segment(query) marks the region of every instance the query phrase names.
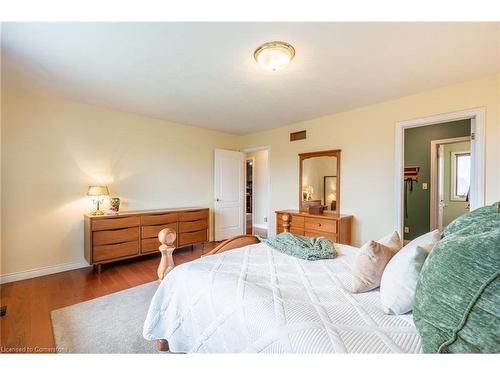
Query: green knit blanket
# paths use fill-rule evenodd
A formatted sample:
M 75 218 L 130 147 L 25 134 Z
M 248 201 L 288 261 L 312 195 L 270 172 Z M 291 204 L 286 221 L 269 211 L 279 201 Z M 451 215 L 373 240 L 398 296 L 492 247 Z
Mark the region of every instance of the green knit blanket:
M 283 232 L 277 236 L 266 239 L 260 239 L 262 242 L 283 253 L 289 255 L 306 260 L 310 260 L 331 259 L 336 257 L 337 253 L 333 244 L 333 242 L 323 237 L 313 238 L 295 235 L 287 232 Z

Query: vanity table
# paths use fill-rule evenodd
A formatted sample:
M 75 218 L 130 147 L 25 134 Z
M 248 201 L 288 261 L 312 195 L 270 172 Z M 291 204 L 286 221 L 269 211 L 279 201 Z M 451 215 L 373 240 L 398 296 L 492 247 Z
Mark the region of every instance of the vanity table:
M 340 165 L 341 150 L 330 150 L 299 154 L 299 210 L 276 210 L 276 230 L 278 234 L 288 229 L 290 233 L 310 237 L 325 237 L 337 243 L 351 245 L 351 236 L 352 216 L 340 213 Z M 310 212 L 310 206 L 322 206 L 324 213 L 318 214 Z M 286 215 L 287 222 L 283 222 L 283 215 Z
M 351 244 L 351 231 L 352 215 L 346 215 L 311 214 L 296 210 L 280 210 L 276 212 L 276 234 L 284 232 L 283 214 L 289 214 L 289 232 L 298 235 L 310 237 L 324 237 L 334 242 L 349 245 Z

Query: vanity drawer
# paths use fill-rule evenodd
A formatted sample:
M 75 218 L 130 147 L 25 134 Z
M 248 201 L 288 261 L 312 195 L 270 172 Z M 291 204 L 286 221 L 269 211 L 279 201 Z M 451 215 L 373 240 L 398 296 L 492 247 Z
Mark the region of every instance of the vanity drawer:
M 96 246 L 93 249 L 93 262 L 97 262 L 102 261 L 124 257 L 131 256 L 139 254 L 139 241 L 130 241 L 132 242 L 127 242 L 116 244 Z
M 112 230 L 97 231 L 93 233 L 93 245 L 95 246 L 99 245 L 116 244 L 124 242 L 133 241 L 139 239 L 139 227 L 132 227 L 132 228 Z
M 326 232 L 310 230 L 305 229 L 305 236 L 310 237 L 324 237 L 332 241 L 333 242 L 337 242 L 337 236 L 334 234 Z
M 130 217 L 120 217 L 114 218 L 108 217 L 101 219 L 96 219 L 92 221 L 92 230 L 94 231 L 112 229 L 126 228 L 140 225 L 140 218 L 136 216 L 132 216 Z
M 177 221 L 178 219 L 178 214 L 176 213 L 167 213 L 165 214 L 159 214 L 145 215 L 141 216 L 141 221 L 142 225 L 157 225 L 162 224 L 173 223 Z
M 149 253 L 153 252 L 158 251 L 161 244 L 157 238 L 149 238 L 147 239 L 143 239 L 141 242 L 141 253 Z
M 192 244 L 200 242 L 207 241 L 207 230 L 200 230 L 202 231 L 198 231 L 186 233 L 180 233 L 178 237 L 178 247 Z
M 304 228 L 304 217 L 297 216 L 293 215 L 290 215 L 291 218 L 290 225 L 291 228 Z M 283 223 L 282 214 L 279 214 L 278 216 L 277 223 L 278 225 L 283 226 Z
M 208 227 L 208 221 L 205 219 L 201 220 L 184 222 L 180 222 L 179 225 L 179 232 L 181 233 L 185 233 L 203 230 L 204 229 L 206 230 Z
M 321 231 L 332 233 L 337 233 L 337 223 L 335 220 L 331 220 L 320 218 L 316 218 L 309 217 L 305 218 L 305 228 L 306 230 Z
M 291 233 L 297 235 L 304 236 L 305 234 L 303 233 L 305 233 L 303 228 L 297 228 L 291 227 L 289 231 Z
M 293 233 L 292 234 L 304 236 L 304 229 L 302 228 L 296 228 L 292 227 L 289 229 L 289 233 Z M 279 225 L 277 228 L 277 234 L 283 233 L 284 231 L 284 229 L 282 225 Z
M 158 237 L 159 232 L 163 229 L 168 228 L 172 229 L 177 232 L 177 223 L 173 222 L 175 223 L 156 225 L 142 226 L 141 230 L 142 230 L 141 238 L 149 238 Z
M 304 228 L 305 219 L 303 217 L 292 215 L 291 218 L 292 218 L 291 223 L 290 222 L 291 227 L 300 228 Z
M 179 212 L 179 221 L 193 221 L 203 219 L 208 219 L 208 210 L 201 210 L 197 211 Z

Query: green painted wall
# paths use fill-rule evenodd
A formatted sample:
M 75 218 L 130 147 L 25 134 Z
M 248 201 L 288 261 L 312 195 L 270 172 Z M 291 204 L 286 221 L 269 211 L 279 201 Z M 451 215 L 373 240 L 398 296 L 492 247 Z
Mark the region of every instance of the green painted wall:
M 418 182 L 413 184 L 413 192 L 408 191 L 407 200 L 407 208 L 408 216 L 404 221 L 405 227 L 409 227 L 410 232 L 404 234 L 404 238 L 410 240 L 415 238 L 429 231 L 430 227 L 430 148 L 432 140 L 451 138 L 470 135 L 470 120 L 459 121 L 414 128 L 406 129 L 405 131 L 404 148 L 405 152 L 404 159 L 405 166 L 420 166 Z M 428 183 L 428 190 L 422 189 L 422 183 Z

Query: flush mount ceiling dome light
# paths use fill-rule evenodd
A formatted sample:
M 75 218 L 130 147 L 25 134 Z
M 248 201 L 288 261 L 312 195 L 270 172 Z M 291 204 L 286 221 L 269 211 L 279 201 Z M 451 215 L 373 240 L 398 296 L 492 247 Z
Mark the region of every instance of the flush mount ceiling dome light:
M 256 61 L 262 69 L 269 71 L 276 71 L 280 70 L 284 68 L 288 65 L 295 55 L 295 50 L 293 46 L 285 42 L 279 41 L 274 41 L 265 43 L 257 48 L 254 53 L 254 57 Z

